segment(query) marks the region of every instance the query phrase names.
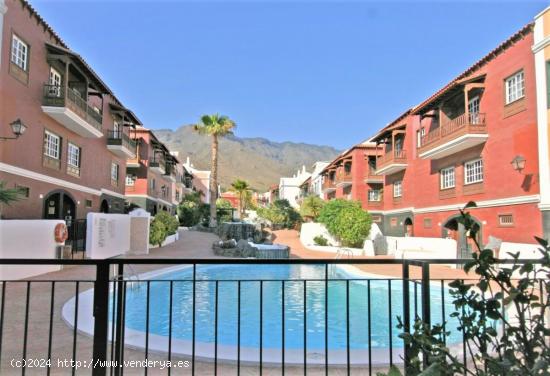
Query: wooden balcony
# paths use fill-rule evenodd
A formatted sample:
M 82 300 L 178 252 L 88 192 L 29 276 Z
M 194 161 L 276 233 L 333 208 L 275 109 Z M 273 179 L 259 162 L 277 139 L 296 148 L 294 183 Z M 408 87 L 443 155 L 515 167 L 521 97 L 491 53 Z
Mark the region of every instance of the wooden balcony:
M 487 129 L 485 119 L 485 114 L 481 113 L 471 113 L 461 115 L 445 123 L 423 136 L 421 140 L 421 145 L 418 149 L 418 154 L 421 159 L 439 159 L 462 151 L 481 144 L 485 143 L 488 137 Z
M 149 160 L 149 168 L 154 171 L 162 175 L 165 174 L 166 170 L 166 163 L 164 159 L 160 157 L 156 157 L 158 158 L 153 158 Z
M 92 138 L 99 138 L 103 136 L 102 129 L 102 114 L 100 113 L 75 91 L 69 88 L 67 92 L 63 86 L 44 84 L 43 91 L 42 110 L 51 117 L 68 129 L 78 134 L 83 137 Z
M 325 193 L 333 191 L 337 190 L 336 189 L 336 181 L 328 178 L 325 178 L 322 188 Z
M 351 171 L 347 171 L 343 170 L 336 174 L 336 180 L 335 185 L 338 187 L 344 187 L 352 185 L 352 181 L 353 177 Z
M 172 182 L 176 182 L 177 181 L 176 170 L 175 166 L 173 164 L 169 163 L 167 165 L 166 163 L 164 177 L 168 179 Z
M 128 134 L 124 133 L 121 131 L 109 131 L 107 141 L 107 147 L 110 151 L 119 156 L 125 158 L 132 159 L 136 158 L 136 141 L 129 138 Z
M 382 184 L 384 181 L 384 177 L 376 174 L 376 170 L 372 168 L 369 168 L 365 177 L 364 182 L 368 184 L 374 184 L 372 183 Z
M 404 170 L 407 166 L 407 159 L 405 150 L 391 150 L 391 151 L 379 157 L 377 161 L 377 166 L 376 175 L 388 175 Z
M 128 159 L 127 160 L 127 165 L 126 163 L 127 168 L 139 168 L 140 166 L 140 161 L 138 157 L 136 155 L 136 157 Z

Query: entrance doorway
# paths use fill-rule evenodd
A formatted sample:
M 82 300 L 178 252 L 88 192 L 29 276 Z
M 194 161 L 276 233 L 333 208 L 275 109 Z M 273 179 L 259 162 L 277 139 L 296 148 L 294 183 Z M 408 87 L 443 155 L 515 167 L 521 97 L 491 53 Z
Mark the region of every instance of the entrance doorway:
M 76 217 L 76 205 L 74 200 L 67 192 L 63 191 L 55 191 L 46 196 L 44 203 L 44 212 L 43 219 L 60 219 L 65 220 L 68 226 L 70 226 Z
M 406 218 L 404 221 L 404 228 L 405 236 L 408 237 L 412 237 L 413 235 L 413 222 L 411 218 Z
M 458 216 L 453 216 L 446 221 L 442 228 L 442 237 L 453 239 L 457 242 L 457 258 L 462 259 L 467 258 L 471 258 L 472 252 L 477 251 L 475 244 L 472 238 L 469 237 L 463 224 L 458 222 Z M 481 222 L 474 218 L 472 218 L 479 226 L 479 230 L 476 235 L 476 239 L 479 244 L 481 244 L 482 237 L 481 226 Z
M 109 205 L 106 199 L 101 202 L 100 208 L 100 212 L 103 213 L 109 213 Z

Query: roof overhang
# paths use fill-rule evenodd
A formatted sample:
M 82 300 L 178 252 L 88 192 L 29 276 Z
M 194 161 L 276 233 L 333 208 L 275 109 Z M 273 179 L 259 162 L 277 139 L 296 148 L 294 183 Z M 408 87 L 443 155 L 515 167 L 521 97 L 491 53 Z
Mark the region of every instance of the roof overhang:
M 142 123 L 132 111 L 128 109 L 121 105 L 114 103 L 110 103 L 109 105 L 111 112 L 120 116 L 124 119 L 124 125 L 126 126 L 130 126 L 134 127 L 143 125 Z
M 64 61 L 65 63 L 70 62 L 76 67 L 79 72 L 87 77 L 92 87 L 102 93 L 106 93 L 115 96 L 110 89 L 85 61 L 82 57 L 75 52 L 71 50 L 47 42 L 45 43 L 48 54 L 48 59 L 58 59 Z

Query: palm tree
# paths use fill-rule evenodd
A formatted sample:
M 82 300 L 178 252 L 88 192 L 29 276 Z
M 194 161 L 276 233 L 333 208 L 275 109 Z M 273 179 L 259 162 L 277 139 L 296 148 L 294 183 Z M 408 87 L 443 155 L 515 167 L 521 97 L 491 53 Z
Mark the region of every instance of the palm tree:
M 241 219 L 243 219 L 244 212 L 245 208 L 245 202 L 248 197 L 250 193 L 251 189 L 248 183 L 244 180 L 236 179 L 231 185 L 231 190 L 237 194 L 239 198 L 239 214 Z
M 8 205 L 13 202 L 18 201 L 20 198 L 20 191 L 17 189 L 9 189 L 5 188 L 5 182 L 1 181 L 0 182 L 0 216 L 1 218 L 1 213 L 2 205 L 4 204 Z
M 233 134 L 233 130 L 236 126 L 235 122 L 225 116 L 217 114 L 211 115 L 203 115 L 201 118 L 199 123 L 193 126 L 194 130 L 203 135 L 207 135 L 211 136 L 212 143 L 211 146 L 211 166 L 210 195 L 210 220 L 209 227 L 217 227 L 216 208 L 216 203 L 218 196 L 218 184 L 217 180 L 218 174 L 218 147 L 219 137 L 222 137 Z

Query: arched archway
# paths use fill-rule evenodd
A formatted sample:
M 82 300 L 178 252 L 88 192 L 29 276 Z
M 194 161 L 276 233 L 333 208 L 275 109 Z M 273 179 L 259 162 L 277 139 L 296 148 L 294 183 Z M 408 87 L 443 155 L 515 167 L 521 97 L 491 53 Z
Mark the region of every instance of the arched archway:
M 409 217 L 407 217 L 404 221 L 403 223 L 404 227 L 404 232 L 406 237 L 414 236 L 413 235 L 413 222 L 411 218 Z
M 44 198 L 43 217 L 45 219 L 62 219 L 66 221 L 68 226 L 70 226 L 72 221 L 76 218 L 76 204 L 74 199 L 71 194 L 63 190 L 56 190 L 51 192 Z
M 477 251 L 473 239 L 469 235 L 464 227 L 458 220 L 461 215 L 453 215 L 445 221 L 442 227 L 442 237 L 456 240 L 457 244 L 457 258 L 471 258 L 472 252 Z M 482 223 L 477 218 L 473 217 L 471 218 L 479 225 L 479 230 L 476 235 L 476 241 L 480 244 L 482 244 Z
M 109 213 L 109 204 L 106 199 L 101 202 L 100 208 L 100 212 L 103 213 Z

